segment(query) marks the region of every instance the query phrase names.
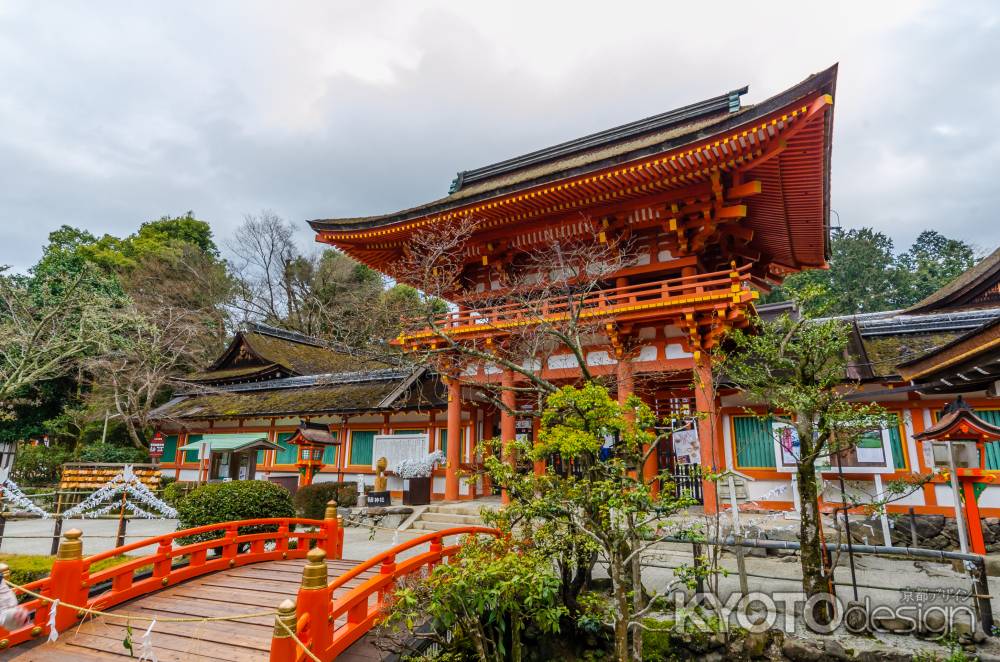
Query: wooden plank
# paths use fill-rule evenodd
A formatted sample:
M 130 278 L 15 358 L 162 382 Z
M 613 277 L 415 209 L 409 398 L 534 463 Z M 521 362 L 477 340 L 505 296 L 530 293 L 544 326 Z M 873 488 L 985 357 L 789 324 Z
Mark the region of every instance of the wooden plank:
M 159 656 L 160 650 L 169 650 L 193 656 L 201 656 L 211 659 L 225 660 L 229 662 L 249 662 L 260 659 L 262 654 L 267 657 L 271 640 L 270 635 L 264 640 L 258 640 L 251 646 L 243 645 L 232 636 L 220 637 L 211 627 L 214 623 L 202 624 L 201 632 L 190 635 L 178 635 L 161 629 L 161 623 L 157 623 L 153 633 L 154 648 Z M 113 626 L 103 622 L 104 629 L 100 630 L 67 635 L 66 644 L 75 645 L 78 638 L 100 637 L 117 643 L 118 647 L 127 655 L 121 644 L 127 634 L 125 625 Z M 141 636 L 148 624 L 137 624 L 133 629 L 133 638 L 137 648 Z
M 75 656 L 82 650 L 116 653 L 113 659 L 133 659 L 123 647 L 120 639 L 116 641 L 107 637 L 81 634 L 75 637 L 72 644 L 62 644 L 63 661 L 79 659 Z M 164 646 L 154 639 L 154 645 L 158 659 L 162 662 L 184 662 L 192 660 L 221 660 L 208 655 L 194 654 L 188 651 L 177 651 Z M 258 654 L 255 658 L 250 658 L 244 662 L 259 662 L 267 659 L 266 655 Z M 138 648 L 138 636 L 136 636 L 136 648 Z M 193 644 L 199 643 L 191 640 Z M 24 658 L 28 661 L 32 658 Z M 116 652 L 120 649 L 121 653 Z

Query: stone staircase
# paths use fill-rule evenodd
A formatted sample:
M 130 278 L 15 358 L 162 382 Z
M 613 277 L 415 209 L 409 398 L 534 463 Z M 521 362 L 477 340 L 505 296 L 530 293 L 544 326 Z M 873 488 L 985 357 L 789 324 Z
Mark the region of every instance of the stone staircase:
M 465 526 L 484 526 L 480 513 L 481 508 L 496 508 L 500 504 L 487 500 L 477 500 L 469 502 L 445 503 L 428 505 L 404 527 L 415 530 L 438 531 L 450 528 Z

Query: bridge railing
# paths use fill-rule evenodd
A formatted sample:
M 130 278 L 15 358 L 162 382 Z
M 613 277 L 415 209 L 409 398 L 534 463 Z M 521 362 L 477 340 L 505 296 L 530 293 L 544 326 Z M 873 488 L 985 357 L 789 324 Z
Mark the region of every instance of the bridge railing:
M 61 632 L 79 623 L 87 615 L 81 608 L 103 610 L 134 598 L 204 574 L 261 561 L 305 558 L 313 541 L 326 558 L 338 559 L 342 557 L 344 530 L 336 514 L 336 505 L 331 502 L 327 507 L 323 520 L 295 518 L 271 518 L 226 522 L 177 531 L 141 540 L 84 558 L 82 532 L 75 529 L 65 532 L 49 577 L 27 584 L 23 588 L 60 602 L 55 617 L 56 630 Z M 12 631 L 0 630 L 0 650 L 49 633 L 51 602 L 33 597 L 21 604 L 32 615 L 27 625 Z M 154 546 L 155 552 L 91 574 L 90 569 L 94 563 Z M 221 533 L 221 537 L 189 542 L 193 536 Z M 269 527 L 270 531 L 259 531 L 259 527 Z
M 302 583 L 295 602 L 287 600 L 279 606 L 270 654 L 270 662 L 299 662 L 310 658 L 294 639 L 300 640 L 313 655 L 326 662 L 332 661 L 371 629 L 383 614 L 386 603 L 400 580 L 445 561 L 460 550 L 460 544 L 445 545 L 445 538 L 463 535 L 501 535 L 497 529 L 471 526 L 447 529 L 418 537 L 387 550 L 358 565 L 328 583 L 325 551 L 321 548 L 312 549 L 307 555 L 308 563 L 303 570 Z M 380 572 L 337 598 L 336 591 L 374 568 Z M 430 549 L 398 561 L 399 555 L 427 544 Z M 289 631 L 296 633 L 293 639 Z

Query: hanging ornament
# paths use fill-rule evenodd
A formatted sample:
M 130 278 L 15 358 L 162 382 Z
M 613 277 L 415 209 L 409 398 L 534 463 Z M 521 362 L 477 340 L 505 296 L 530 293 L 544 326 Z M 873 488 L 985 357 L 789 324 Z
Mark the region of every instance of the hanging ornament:
M 125 508 L 137 517 L 148 519 L 177 518 L 177 511 L 152 493 L 134 473 L 131 465 L 126 465 L 122 471 L 100 488 L 78 504 L 61 515 L 65 519 L 70 519 L 75 517 L 92 518 L 107 514 L 122 507 L 121 496 L 126 495 Z
M 152 631 L 156 623 L 155 616 L 154 618 L 141 638 L 141 644 L 140 655 L 137 662 L 159 662 L 152 643 Z
M 56 621 L 57 611 L 60 604 L 60 599 L 56 598 L 51 605 L 48 620 L 49 633 L 48 638 L 49 643 L 57 640 L 59 635 L 56 625 Z

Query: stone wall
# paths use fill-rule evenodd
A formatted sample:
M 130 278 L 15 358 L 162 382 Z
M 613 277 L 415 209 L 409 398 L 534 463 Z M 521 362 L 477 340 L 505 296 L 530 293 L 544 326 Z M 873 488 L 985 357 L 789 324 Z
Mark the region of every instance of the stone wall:
M 929 549 L 958 551 L 960 546 L 955 518 L 938 515 L 917 515 L 913 516 L 913 528 L 916 532 L 917 546 Z M 852 519 L 851 526 L 852 539 L 856 542 L 877 545 L 884 544 L 880 519 L 876 518 L 858 520 Z M 894 546 L 913 546 L 910 515 L 889 515 L 891 539 Z M 983 535 L 988 552 L 1000 551 L 1000 518 L 982 518 Z

